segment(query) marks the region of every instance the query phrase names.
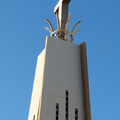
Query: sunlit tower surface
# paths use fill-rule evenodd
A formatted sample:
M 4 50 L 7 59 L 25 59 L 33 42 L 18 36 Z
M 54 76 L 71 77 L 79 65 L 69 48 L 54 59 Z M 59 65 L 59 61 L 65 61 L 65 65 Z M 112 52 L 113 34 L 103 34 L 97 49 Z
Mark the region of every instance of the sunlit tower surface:
M 55 15 L 56 13 L 58 29 L 54 30 L 53 26 L 47 18 L 46 20 L 49 24 L 51 28 L 52 29 L 46 28 L 49 32 L 50 32 L 51 36 L 47 36 L 46 39 L 45 47 L 38 57 L 37 62 L 35 75 L 32 94 L 31 99 L 30 107 L 29 111 L 28 120 L 91 120 L 90 106 L 89 93 L 89 87 L 88 78 L 87 63 L 86 48 L 86 44 L 87 43 L 83 42 L 79 45 L 73 44 L 72 42 L 74 39 L 74 34 L 80 31 L 81 30 L 74 31 L 75 27 L 82 21 L 80 21 L 73 27 L 72 32 L 68 31 L 68 25 L 71 14 L 68 15 L 68 5 L 70 1 L 71 0 L 60 0 L 54 9 L 54 11 Z

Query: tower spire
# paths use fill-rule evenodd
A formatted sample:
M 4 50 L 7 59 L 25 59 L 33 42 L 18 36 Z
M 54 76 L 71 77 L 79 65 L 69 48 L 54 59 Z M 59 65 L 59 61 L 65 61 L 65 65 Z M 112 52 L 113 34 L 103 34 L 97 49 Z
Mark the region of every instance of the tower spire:
M 54 10 L 54 14 L 57 14 L 59 19 L 60 25 L 60 29 L 65 29 L 66 24 L 68 15 L 68 5 L 71 0 L 59 0 L 59 1 L 55 7 Z M 64 38 L 65 33 L 63 32 L 60 33 L 60 38 Z
M 78 21 L 73 28 L 71 32 L 69 31 L 68 30 L 68 24 L 70 19 L 71 13 L 68 15 L 68 5 L 71 0 L 59 0 L 59 1 L 54 9 L 54 13 L 56 14 L 57 20 L 58 30 L 53 31 L 55 30 L 54 29 L 50 21 L 46 18 L 45 20 L 47 21 L 51 28 L 51 31 L 49 28 L 45 27 L 45 29 L 49 31 L 52 37 L 54 37 L 54 35 L 58 38 L 66 41 L 70 41 L 72 44 L 72 42 L 74 39 L 74 34 L 80 31 L 81 30 L 78 30 L 74 32 L 74 31 L 76 27 L 81 21 Z M 68 39 L 69 37 L 70 39 L 70 40 Z

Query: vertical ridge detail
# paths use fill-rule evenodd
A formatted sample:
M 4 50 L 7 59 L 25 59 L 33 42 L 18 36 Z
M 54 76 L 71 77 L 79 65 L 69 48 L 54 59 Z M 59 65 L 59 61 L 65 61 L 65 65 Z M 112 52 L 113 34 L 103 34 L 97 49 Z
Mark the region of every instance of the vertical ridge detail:
M 84 42 L 83 41 L 80 45 L 80 52 L 81 64 L 81 68 L 82 82 L 83 97 L 84 114 L 84 116 L 85 120 L 91 120 L 91 115 L 90 106 L 89 91 L 89 86 L 88 77 L 87 62 L 86 47 L 86 43 Z

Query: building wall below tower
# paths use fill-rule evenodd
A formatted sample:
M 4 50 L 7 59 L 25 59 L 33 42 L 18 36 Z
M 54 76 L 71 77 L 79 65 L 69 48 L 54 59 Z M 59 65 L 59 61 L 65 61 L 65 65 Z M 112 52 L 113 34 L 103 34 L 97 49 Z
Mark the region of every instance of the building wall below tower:
M 66 120 L 64 119 L 66 118 L 66 89 L 68 92 L 68 119 L 66 119 L 67 120 L 84 120 L 83 96 L 82 82 L 81 73 L 80 50 L 80 46 L 75 44 L 58 39 L 48 36 L 46 38 L 46 43 L 45 48 L 38 57 L 34 81 L 30 107 L 29 113 L 28 120 L 33 120 L 33 116 L 35 115 L 35 119 L 34 120 Z M 58 118 L 56 118 L 56 104 L 60 105 L 59 106 L 58 113 Z M 79 110 L 77 112 L 77 119 L 75 117 L 75 110 Z M 40 116 L 39 116 L 38 112 L 39 110 L 40 112 Z
M 65 103 L 66 101 L 66 89 L 69 93 L 68 102 L 68 119 L 71 120 L 75 120 L 75 109 L 78 109 L 78 120 L 84 120 L 83 100 L 82 81 L 81 76 L 81 72 L 80 53 L 80 46 L 75 44 L 71 43 L 52 37 L 48 36 L 46 39 L 46 43 L 45 50 L 46 48 L 45 59 L 44 78 L 43 83 L 42 100 L 41 105 L 40 120 L 56 120 L 56 103 L 60 104 L 59 105 L 59 113 L 58 120 L 65 120 L 66 108 L 65 109 L 66 105 Z

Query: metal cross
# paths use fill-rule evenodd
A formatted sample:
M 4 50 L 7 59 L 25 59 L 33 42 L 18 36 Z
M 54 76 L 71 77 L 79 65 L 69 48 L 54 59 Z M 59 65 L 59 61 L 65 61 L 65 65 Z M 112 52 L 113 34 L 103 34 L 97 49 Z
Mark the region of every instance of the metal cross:
M 71 0 L 59 0 L 59 1 L 55 7 L 54 10 L 54 14 L 58 14 L 60 25 L 60 29 L 65 29 L 65 27 L 68 15 L 68 5 Z M 60 38 L 64 38 L 64 32 L 61 32 L 60 34 Z

